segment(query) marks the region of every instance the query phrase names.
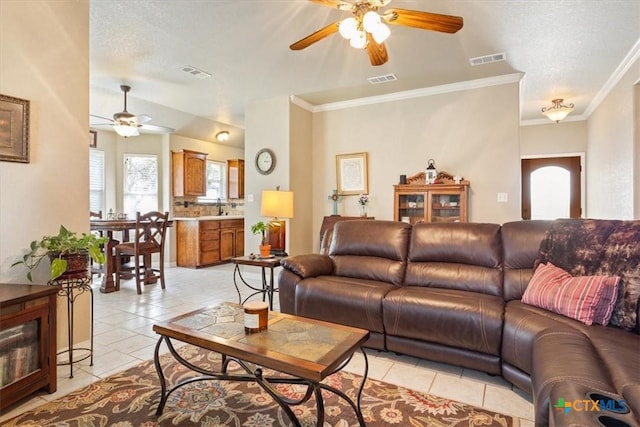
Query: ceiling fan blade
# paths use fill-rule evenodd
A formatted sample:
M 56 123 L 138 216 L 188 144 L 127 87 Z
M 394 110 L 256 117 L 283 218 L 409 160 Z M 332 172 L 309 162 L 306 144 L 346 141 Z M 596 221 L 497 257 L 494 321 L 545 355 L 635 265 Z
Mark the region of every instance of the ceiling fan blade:
M 152 121 L 152 117 L 148 115 L 144 114 L 142 115 L 138 115 L 134 117 L 133 118 L 134 121 L 139 124 L 143 124 L 148 123 L 151 121 Z
M 108 121 L 111 125 L 113 122 L 114 121 L 110 118 L 103 117 L 101 116 L 90 114 L 89 115 L 90 117 L 98 119 Z
M 339 9 L 340 10 L 351 11 L 355 10 L 354 4 L 345 1 L 337 0 L 310 0 L 311 2 L 330 7 Z
M 290 45 L 290 50 L 301 50 L 322 39 L 337 32 L 338 30 L 339 21 L 328 25 L 311 34 L 296 42 Z
M 175 129 L 173 128 L 162 126 L 150 124 L 143 124 L 138 126 L 139 129 L 148 131 L 166 133 L 171 133 L 175 132 Z
M 388 61 L 388 54 L 384 43 L 379 44 L 375 41 L 370 33 L 367 33 L 367 37 L 368 41 L 366 49 L 368 53 L 371 65 L 376 66 L 384 64 Z
M 390 24 L 407 26 L 422 29 L 450 33 L 455 33 L 463 27 L 463 18 L 458 16 L 444 15 L 426 12 L 394 8 L 384 12 L 383 19 Z
M 113 126 L 115 126 L 111 123 L 101 123 L 93 124 L 95 123 L 91 123 L 89 124 L 90 128 L 107 129 L 113 129 Z

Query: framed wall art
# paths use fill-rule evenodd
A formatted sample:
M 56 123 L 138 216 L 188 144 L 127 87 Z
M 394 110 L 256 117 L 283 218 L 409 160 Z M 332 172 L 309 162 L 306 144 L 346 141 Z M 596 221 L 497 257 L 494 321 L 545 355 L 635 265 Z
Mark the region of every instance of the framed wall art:
M 90 131 L 89 142 L 89 146 L 93 148 L 97 148 L 97 132 L 95 131 Z
M 336 156 L 337 186 L 337 194 L 342 195 L 351 195 L 368 194 L 368 159 L 366 151 L 361 153 L 341 154 Z
M 5 161 L 29 163 L 29 111 L 30 101 L 0 94 L 0 160 Z

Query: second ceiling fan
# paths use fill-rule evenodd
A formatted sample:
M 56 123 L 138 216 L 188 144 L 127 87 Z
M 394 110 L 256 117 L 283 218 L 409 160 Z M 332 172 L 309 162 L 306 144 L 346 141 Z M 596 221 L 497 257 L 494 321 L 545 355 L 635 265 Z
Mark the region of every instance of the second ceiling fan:
M 140 130 L 142 130 L 159 133 L 173 133 L 175 129 L 163 126 L 155 125 L 148 123 L 153 119 L 146 114 L 140 115 L 136 115 L 132 114 L 127 111 L 127 94 L 131 91 L 131 87 L 127 85 L 121 85 L 120 88 L 124 94 L 124 108 L 122 112 L 115 113 L 112 119 L 90 114 L 91 117 L 110 122 L 108 123 L 90 124 L 90 127 L 101 128 L 112 128 L 120 135 L 124 137 L 138 136 Z
M 411 10 L 394 8 L 378 13 L 379 9 L 387 5 L 392 0 L 309 0 L 315 3 L 345 11 L 350 11 L 354 16 L 328 25 L 290 45 L 291 50 L 301 50 L 328 36 L 338 32 L 344 37 L 350 40 L 351 46 L 367 50 L 371 64 L 375 66 L 385 64 L 388 60 L 388 55 L 384 42 L 391 32 L 385 23 L 447 33 L 455 33 L 463 27 L 463 18 L 457 16 L 447 15 Z

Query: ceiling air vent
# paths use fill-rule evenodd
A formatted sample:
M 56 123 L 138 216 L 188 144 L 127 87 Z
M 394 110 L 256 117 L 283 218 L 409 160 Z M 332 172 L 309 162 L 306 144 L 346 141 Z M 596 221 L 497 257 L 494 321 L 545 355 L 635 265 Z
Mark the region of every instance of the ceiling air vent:
M 211 74 L 192 66 L 188 65 L 185 66 L 180 68 L 181 70 L 182 71 L 192 76 L 201 79 L 205 79 L 213 76 Z
M 398 80 L 397 79 L 397 77 L 393 74 L 386 74 L 388 75 L 384 75 L 368 78 L 367 77 L 368 82 L 372 84 L 378 84 L 385 83 Z
M 506 61 L 506 54 L 504 52 L 472 58 L 469 60 L 472 66 L 487 64 L 497 62 Z

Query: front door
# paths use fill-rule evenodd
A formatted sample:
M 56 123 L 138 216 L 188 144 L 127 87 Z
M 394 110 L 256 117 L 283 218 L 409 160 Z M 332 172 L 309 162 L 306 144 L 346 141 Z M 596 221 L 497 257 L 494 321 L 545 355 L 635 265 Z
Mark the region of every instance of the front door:
M 581 165 L 581 159 L 579 155 L 569 157 L 539 158 L 522 159 L 521 163 L 522 181 L 522 219 L 530 219 L 580 218 L 581 214 L 581 183 L 580 179 Z

